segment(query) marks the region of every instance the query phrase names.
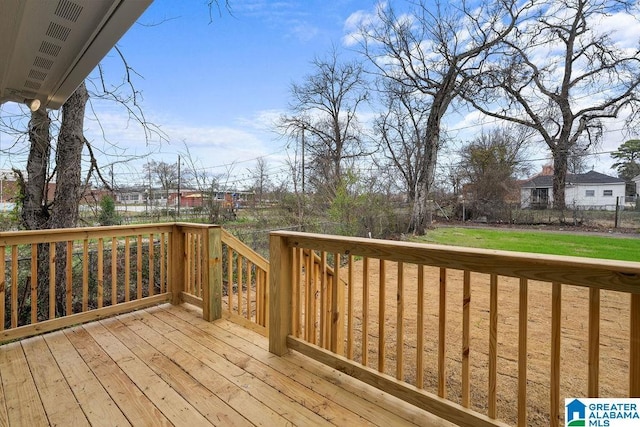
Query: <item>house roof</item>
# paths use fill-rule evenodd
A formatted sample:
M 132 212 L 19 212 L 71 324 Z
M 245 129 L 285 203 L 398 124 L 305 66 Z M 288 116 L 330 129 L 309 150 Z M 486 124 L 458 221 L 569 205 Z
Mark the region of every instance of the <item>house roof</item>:
M 590 184 L 594 185 L 611 184 L 623 184 L 626 182 L 622 179 L 603 174 L 592 170 L 586 173 L 580 174 L 567 174 L 566 179 L 566 185 L 581 185 Z M 551 188 L 553 185 L 553 175 L 538 175 L 526 181 L 522 185 L 523 188 L 544 188 L 546 187 Z
M 69 97 L 150 4 L 153 0 L 61 0 L 53 1 L 31 0 L 1 0 L 0 5 L 0 89 L 0 104 L 9 101 L 28 103 L 37 99 L 41 108 L 59 109 Z

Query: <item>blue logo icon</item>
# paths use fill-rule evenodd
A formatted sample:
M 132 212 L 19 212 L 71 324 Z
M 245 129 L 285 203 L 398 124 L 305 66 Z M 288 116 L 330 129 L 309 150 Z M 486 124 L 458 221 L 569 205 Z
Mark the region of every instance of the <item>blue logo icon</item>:
M 582 427 L 586 425 L 586 405 L 578 399 L 573 399 L 570 403 L 566 405 L 566 412 L 565 410 L 566 418 L 566 426 L 575 427 L 579 426 Z

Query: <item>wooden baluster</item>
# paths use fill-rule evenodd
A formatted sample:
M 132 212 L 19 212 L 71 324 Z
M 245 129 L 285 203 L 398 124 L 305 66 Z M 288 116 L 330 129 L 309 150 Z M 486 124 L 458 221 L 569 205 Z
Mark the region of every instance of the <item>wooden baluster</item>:
M 560 358 L 561 336 L 561 296 L 562 284 L 553 282 L 552 285 L 551 332 L 551 367 L 550 371 L 551 375 L 550 382 L 550 420 L 551 426 L 558 427 L 560 419 Z
M 13 245 L 11 248 L 11 315 L 11 328 L 17 327 L 18 319 L 18 256 L 17 245 Z
M 194 235 L 194 263 L 195 295 L 201 297 L 203 296 L 203 284 L 202 280 L 203 266 L 203 260 L 202 251 L 203 241 L 201 233 Z
M 368 314 L 369 306 L 369 257 L 363 257 L 363 286 L 362 290 L 363 294 L 362 323 L 362 364 L 367 366 L 368 362 L 368 328 L 369 318 Z
M 166 288 L 165 284 L 166 280 L 166 274 L 167 276 L 166 269 L 166 238 L 165 233 L 160 233 L 160 258 L 159 262 L 160 268 L 160 293 L 164 293 Z
M 599 397 L 599 374 L 600 322 L 600 289 L 596 288 L 589 288 L 589 324 L 588 347 L 588 397 L 593 398 Z
M 246 319 L 251 320 L 251 299 L 252 277 L 252 263 L 247 259 L 246 265 L 247 271 L 247 275 L 246 279 L 247 283 L 246 306 L 247 313 L 246 314 Z M 293 301 L 295 302 L 295 298 Z
M 353 321 L 354 316 L 353 312 L 354 290 L 354 261 L 353 257 L 350 253 L 348 256 L 348 296 L 347 319 L 347 357 L 353 361 L 353 352 L 354 348 L 353 344 L 354 338 L 354 328 Z
M 89 291 L 88 287 L 89 277 L 89 261 L 88 240 L 84 238 L 83 243 L 83 265 L 82 288 L 82 312 L 88 311 L 88 295 Z
M 327 321 L 327 312 L 329 308 L 329 304 L 328 299 L 329 295 L 327 283 L 326 252 L 322 250 L 320 258 L 320 315 L 319 319 L 320 331 L 320 339 L 319 346 L 328 349 L 329 345 Z
M 56 243 L 49 243 L 49 319 L 55 319 L 56 315 L 56 266 L 55 268 L 56 260 Z
M 185 267 L 185 276 L 184 280 L 185 284 L 185 293 L 195 295 L 193 287 L 192 278 L 192 257 L 192 244 L 193 237 L 191 233 L 185 232 L 185 256 L 186 258 L 184 263 Z
M 232 312 L 233 301 L 232 297 L 233 293 L 233 251 L 231 247 L 227 245 L 227 282 L 228 312 Z
M 424 267 L 422 264 L 417 266 L 418 271 L 417 294 L 417 333 L 416 340 L 417 338 L 416 353 L 416 386 L 421 389 L 424 387 Z
M 242 316 L 243 308 L 243 271 L 244 257 L 238 253 L 237 260 L 237 279 L 238 297 L 237 314 Z
M 403 368 L 404 330 L 404 262 L 397 262 L 397 305 L 396 328 L 396 379 L 403 381 Z
M 313 304 L 314 293 L 312 287 L 312 275 L 311 250 L 305 250 L 305 295 L 306 299 L 305 318 L 305 338 L 308 342 L 312 342 Z
M 155 292 L 155 276 L 154 278 L 155 268 L 154 239 L 153 233 L 149 234 L 148 264 L 148 296 L 153 296 Z
M 446 299 L 447 288 L 446 275 L 446 268 L 440 268 L 439 285 L 439 330 L 438 353 L 438 397 L 447 398 L 446 381 Z
M 130 237 L 126 235 L 125 240 L 125 247 L 124 251 L 125 263 L 124 286 L 125 296 L 125 302 L 130 302 L 130 273 L 131 275 L 130 262 L 131 257 L 130 250 Z
M 31 275 L 30 279 L 31 291 L 31 324 L 34 324 L 38 322 L 38 257 L 38 253 L 37 244 L 31 244 Z
M 292 317 L 291 321 L 292 331 L 292 335 L 296 337 L 300 337 L 300 300 L 301 290 L 300 281 L 301 277 L 300 254 L 300 250 L 297 248 L 293 250 L 292 263 Z M 256 280 L 256 323 L 258 323 L 258 284 Z M 257 272 L 256 279 L 258 278 L 259 273 Z
M 318 314 L 318 300 L 320 297 L 320 290 L 319 267 L 316 261 L 316 254 L 314 250 L 310 250 L 310 266 L 312 273 L 312 285 L 313 289 L 312 296 L 312 317 L 311 321 L 312 333 L 312 338 L 311 342 L 314 344 L 318 344 L 319 325 L 318 322 L 319 317 Z
M 379 287 L 378 291 L 379 295 L 378 316 L 378 372 L 385 372 L 386 351 L 385 353 L 385 329 L 386 289 L 385 283 L 386 279 L 386 265 L 385 260 L 381 259 L 379 261 Z
M 104 286 L 104 275 L 103 271 L 104 267 L 104 257 L 103 259 L 104 251 L 104 243 L 102 238 L 98 238 L 97 253 L 98 260 L 97 265 L 97 300 L 98 308 L 103 308 Z
M 331 305 L 331 350 L 336 353 L 342 355 L 344 354 L 344 288 L 341 283 L 340 278 L 340 254 L 334 252 L 334 270 L 332 288 Z
M 518 359 L 518 426 L 523 427 L 527 426 L 527 356 L 528 358 L 527 345 L 528 317 L 528 280 L 521 277 L 519 291 L 519 330 Z
M 137 297 L 136 295 L 137 300 L 142 299 L 143 275 L 142 265 L 143 263 L 143 254 L 142 235 L 137 235 L 137 264 L 136 268 L 137 276 Z
M 66 270 L 65 274 L 66 288 L 66 292 L 65 296 L 66 302 L 66 315 L 70 315 L 73 314 L 73 309 L 72 305 L 73 297 L 73 241 L 67 241 L 66 248 Z
M 488 414 L 490 418 L 497 418 L 497 332 L 498 310 L 498 282 L 496 274 L 490 275 L 490 299 L 489 322 L 489 373 Z
M 462 347 L 462 406 L 469 409 L 470 403 L 470 318 L 471 296 L 471 272 L 465 270 L 463 273 L 463 316 Z
M 111 244 L 111 306 L 116 305 L 118 301 L 117 278 L 118 280 L 117 267 L 117 257 L 118 245 L 117 238 L 113 236 Z

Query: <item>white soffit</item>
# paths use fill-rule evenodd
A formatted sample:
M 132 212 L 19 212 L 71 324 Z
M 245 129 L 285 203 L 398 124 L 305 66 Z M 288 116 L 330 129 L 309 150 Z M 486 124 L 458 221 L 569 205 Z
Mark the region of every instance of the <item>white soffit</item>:
M 153 0 L 0 0 L 0 104 L 7 101 L 24 102 L 37 98 L 44 108 L 59 109 L 77 87 L 91 72 L 151 3 Z

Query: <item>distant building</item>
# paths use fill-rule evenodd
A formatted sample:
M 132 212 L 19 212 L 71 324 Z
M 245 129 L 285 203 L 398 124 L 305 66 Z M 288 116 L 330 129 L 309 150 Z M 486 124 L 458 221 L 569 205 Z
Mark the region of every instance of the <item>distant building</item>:
M 639 175 L 635 177 L 631 180 L 635 183 L 635 197 L 639 197 L 638 196 L 640 193 L 640 175 Z
M 14 171 L 2 169 L 0 172 L 0 212 L 12 210 L 18 200 L 20 191 L 17 177 Z M 47 201 L 52 201 L 54 197 L 56 184 L 52 181 L 48 183 L 47 190 Z M 23 174 L 25 178 L 28 178 L 25 171 Z
M 565 186 L 565 203 L 567 207 L 573 207 L 585 209 L 615 210 L 617 201 L 623 205 L 625 201 L 625 180 L 593 171 L 581 174 L 567 174 Z M 553 200 L 553 170 L 547 165 L 542 172 L 521 184 L 521 204 L 522 208 L 542 209 L 551 208 Z

